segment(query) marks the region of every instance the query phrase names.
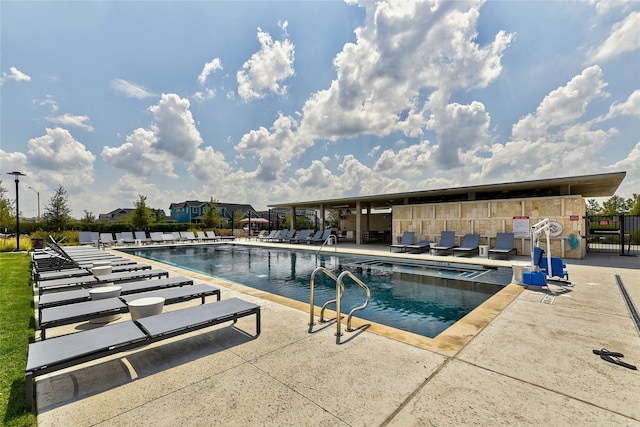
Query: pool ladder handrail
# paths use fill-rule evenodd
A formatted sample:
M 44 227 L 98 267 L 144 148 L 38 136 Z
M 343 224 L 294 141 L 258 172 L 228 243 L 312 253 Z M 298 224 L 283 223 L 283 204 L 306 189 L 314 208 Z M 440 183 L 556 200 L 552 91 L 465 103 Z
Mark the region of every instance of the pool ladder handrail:
M 348 276 L 361 287 L 365 290 L 366 295 L 366 299 L 363 304 L 352 309 L 349 314 L 347 320 L 347 331 L 351 332 L 354 330 L 351 326 L 351 319 L 355 313 L 366 308 L 370 302 L 370 291 L 369 287 L 350 271 L 344 271 L 337 277 L 324 267 L 317 267 L 312 273 L 310 281 L 310 317 L 309 326 L 314 326 L 314 298 L 315 276 L 321 272 L 332 278 L 336 283 L 336 299 L 327 301 L 321 308 L 319 321 L 324 323 L 324 311 L 327 306 L 334 303 L 336 304 L 336 326 L 337 330 L 335 336 L 341 336 L 341 300 L 344 293 L 344 277 Z
M 338 244 L 337 236 L 333 234 L 330 234 L 324 241 L 318 249 L 316 253 L 316 257 L 318 255 L 324 246 L 328 244 L 328 242 L 332 241 L 334 246 L 334 252 L 337 252 L 337 242 Z

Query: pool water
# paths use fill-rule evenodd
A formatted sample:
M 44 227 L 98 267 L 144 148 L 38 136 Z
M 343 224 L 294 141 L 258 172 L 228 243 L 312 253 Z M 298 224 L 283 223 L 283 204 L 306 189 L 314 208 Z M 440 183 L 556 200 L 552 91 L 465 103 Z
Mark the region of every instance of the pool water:
M 139 248 L 124 250 L 129 253 L 189 270 L 220 278 L 306 303 L 310 301 L 310 280 L 312 272 L 318 267 L 323 266 L 337 276 L 344 270 L 350 270 L 371 289 L 370 306 L 354 315 L 362 319 L 432 338 L 463 317 L 509 283 L 511 278 L 511 269 L 499 269 L 451 263 L 432 263 L 416 261 L 333 253 L 321 253 L 317 255 L 313 252 L 230 244 L 205 245 Z M 365 302 L 365 291 L 348 277 L 345 281 L 345 292 L 342 301 L 342 312 L 347 315 L 351 309 Z M 315 282 L 315 304 L 319 306 L 336 297 L 335 281 L 323 274 L 317 274 Z

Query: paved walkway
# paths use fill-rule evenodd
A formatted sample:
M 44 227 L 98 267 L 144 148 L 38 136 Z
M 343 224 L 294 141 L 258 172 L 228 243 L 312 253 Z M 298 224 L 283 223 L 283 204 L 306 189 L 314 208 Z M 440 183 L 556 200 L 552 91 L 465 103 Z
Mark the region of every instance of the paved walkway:
M 613 256 L 591 256 L 586 260 L 567 263 L 573 287 L 551 287 L 554 293 L 513 286 L 489 300 L 488 315 L 475 315 L 446 340 L 414 343 L 387 331 L 360 330 L 344 336 L 337 345 L 334 322 L 308 333 L 308 314 L 303 307 L 291 307 L 257 291 L 246 293 L 238 286 L 223 287 L 223 299 L 236 296 L 262 305 L 262 334 L 254 340 L 254 318 L 241 319 L 235 327 L 223 325 L 146 347 L 136 351 L 39 378 L 36 384 L 39 426 L 253 426 L 409 426 L 512 425 L 640 426 L 640 373 L 606 362 L 591 352 L 603 348 L 624 353 L 624 361 L 640 367 L 640 338 L 620 291 L 616 275 L 622 280 L 634 302 L 640 306 L 640 258 Z M 161 265 L 175 274 L 191 275 L 199 282 L 222 284 L 208 277 Z M 373 253 L 389 255 L 388 247 L 366 247 Z M 64 328 L 53 328 L 50 336 L 65 333 Z M 361 250 L 344 245 L 340 249 Z

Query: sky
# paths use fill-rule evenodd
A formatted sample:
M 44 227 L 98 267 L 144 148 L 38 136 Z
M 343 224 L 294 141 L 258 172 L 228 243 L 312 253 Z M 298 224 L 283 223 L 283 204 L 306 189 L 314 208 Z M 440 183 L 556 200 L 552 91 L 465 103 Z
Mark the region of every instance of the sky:
M 27 174 L 20 181 L 20 213 L 26 217 L 36 217 L 38 192 L 42 213 L 60 184 L 66 192 L 73 217 L 79 218 L 132 207 L 142 194 L 150 207 L 168 210 L 170 204 L 190 200 L 248 203 L 260 211 L 270 204 L 626 171 L 626 177 L 616 194 L 626 198 L 640 191 L 640 1 L 192 1 L 4 1 L 0 2 L 0 179 L 10 198 L 15 198 L 14 170 Z

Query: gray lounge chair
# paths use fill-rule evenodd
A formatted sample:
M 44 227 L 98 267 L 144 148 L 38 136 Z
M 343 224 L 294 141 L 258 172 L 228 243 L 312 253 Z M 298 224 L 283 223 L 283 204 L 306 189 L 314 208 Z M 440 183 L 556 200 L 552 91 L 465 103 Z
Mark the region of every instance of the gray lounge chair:
M 67 278 L 48 280 L 38 284 L 38 289 L 40 295 L 49 290 L 66 289 L 94 286 L 112 282 L 117 283 L 140 280 L 147 278 L 155 278 L 168 277 L 169 273 L 165 270 L 159 269 L 115 273 L 99 276 L 85 276 L 77 278 Z
M 209 303 L 131 321 L 125 321 L 90 330 L 54 338 L 29 344 L 28 357 L 25 373 L 25 408 L 29 411 L 33 411 L 34 383 L 35 377 L 146 345 L 158 341 L 230 321 L 235 323 L 238 318 L 256 315 L 256 337 L 260 335 L 260 306 L 236 298 L 232 298 L 216 302 Z
M 121 235 L 122 240 L 124 244 L 133 244 L 135 243 L 135 239 L 133 235 L 133 232 L 122 232 Z
M 435 246 L 431 246 L 431 249 L 435 251 L 435 255 L 440 251 L 448 251 L 452 250 L 455 246 L 455 231 L 442 231 L 441 234 L 439 243 Z
M 517 250 L 514 246 L 514 233 L 496 233 L 496 242 L 494 247 L 488 250 L 489 258 L 491 254 L 506 255 L 507 259 L 509 254 L 514 251 L 517 256 Z
M 146 232 L 144 231 L 134 231 L 135 239 L 136 240 L 140 242 L 140 244 L 146 244 L 151 242 L 151 239 L 146 236 Z
M 301 231 L 298 235 L 293 237 L 294 238 L 289 239 L 289 243 L 294 243 L 307 242 L 314 230 L 310 229 L 306 229 Z
M 93 245 L 94 243 L 92 237 L 92 232 L 88 231 L 80 231 L 79 234 L 79 244 L 82 245 Z
M 203 305 L 207 296 L 215 295 L 218 301 L 220 300 L 220 289 L 204 284 L 195 285 L 130 294 L 120 297 L 103 299 L 47 308 L 40 310 L 39 326 L 42 340 L 46 340 L 46 329 L 54 327 L 82 322 L 109 315 L 128 312 L 128 304 L 137 299 L 152 297 L 162 297 L 165 305 L 187 301 L 193 299 L 200 298 Z
M 110 246 L 115 244 L 112 233 L 100 233 L 100 239 L 99 243 L 104 246 Z
M 415 236 L 415 232 L 404 232 L 399 243 L 390 245 L 390 252 L 394 249 L 400 249 L 401 253 L 405 251 L 407 246 L 409 245 L 413 245 Z
M 463 241 L 461 245 L 453 248 L 454 257 L 456 253 L 461 253 L 468 254 L 479 251 L 479 246 L 480 234 L 466 234 L 463 239 Z
M 322 244 L 323 243 L 331 236 L 332 230 L 330 229 L 325 229 L 320 237 L 321 238 L 316 239 L 312 238 L 310 241 L 310 243 L 318 243 Z
M 410 245 L 406 245 L 404 249 L 406 252 L 417 253 L 428 251 L 432 242 L 426 241 L 420 241 L 418 242 Z

